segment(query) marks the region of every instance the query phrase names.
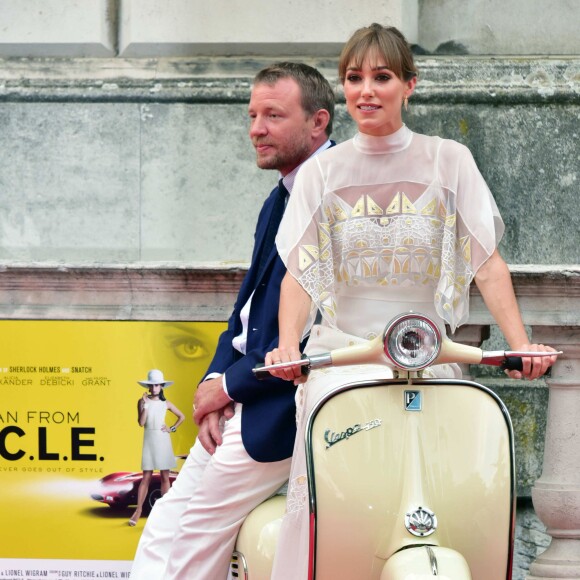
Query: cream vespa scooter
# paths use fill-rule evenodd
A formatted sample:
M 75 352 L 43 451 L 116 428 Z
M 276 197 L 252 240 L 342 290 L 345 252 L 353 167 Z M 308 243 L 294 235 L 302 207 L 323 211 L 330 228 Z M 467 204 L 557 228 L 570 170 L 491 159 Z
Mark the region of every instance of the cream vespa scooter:
M 523 356 L 548 356 L 557 353 L 489 352 L 443 339 L 437 325 L 424 316 L 411 313 L 396 317 L 374 341 L 295 361 L 253 370 L 259 375 L 275 367 L 302 366 L 305 372 L 319 367 L 369 363 L 382 364 L 393 369 L 395 378 L 356 382 L 336 388 L 320 400 L 309 416 L 305 437 L 310 503 L 310 579 L 324 580 L 507 580 L 511 578 L 515 516 L 515 480 L 513 432 L 509 412 L 496 394 L 484 386 L 471 381 L 421 378 L 421 370 L 431 365 L 447 363 L 486 364 L 516 369 Z M 231 567 L 231 577 L 244 580 L 270 580 L 278 533 L 285 507 L 285 496 L 274 496 L 256 508 L 247 518 L 239 533 Z

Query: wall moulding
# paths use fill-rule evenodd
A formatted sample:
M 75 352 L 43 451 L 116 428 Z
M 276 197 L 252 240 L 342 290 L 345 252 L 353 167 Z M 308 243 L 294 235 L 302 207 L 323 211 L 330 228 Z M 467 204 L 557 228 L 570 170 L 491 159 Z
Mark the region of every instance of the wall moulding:
M 144 266 L 122 265 L 86 266 L 66 265 L 18 265 L 0 266 L 0 319 L 104 320 L 160 320 L 223 321 L 228 319 L 246 268 L 242 265 L 158 265 Z
M 181 58 L 113 59 L 64 59 L 16 58 L 0 60 L 0 102 L 155 102 L 246 103 L 249 97 L 252 79 L 255 73 L 263 67 L 282 58 L 215 57 L 185 57 Z M 469 57 L 417 57 L 417 63 L 420 73 L 420 81 L 413 97 L 414 103 L 459 103 L 546 104 L 561 103 L 578 104 L 580 100 L 580 58 L 491 58 Z M 336 58 L 300 58 L 317 68 L 338 88 Z M 339 101 L 343 100 L 339 90 Z
M 198 264 L 106 265 L 46 265 L 0 264 L 0 319 L 165 320 L 225 321 L 229 316 L 247 266 L 243 264 Z M 535 325 L 580 327 L 580 266 L 511 266 L 515 290 L 519 298 L 526 324 Z M 477 290 L 473 285 L 470 325 L 490 324 L 492 320 Z

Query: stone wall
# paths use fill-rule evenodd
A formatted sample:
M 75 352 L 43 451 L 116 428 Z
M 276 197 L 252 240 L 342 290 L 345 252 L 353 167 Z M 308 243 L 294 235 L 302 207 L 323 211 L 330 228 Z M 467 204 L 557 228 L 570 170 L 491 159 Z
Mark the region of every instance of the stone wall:
M 577 30 L 579 8 L 575 0 L 555 0 L 549 3 L 539 0 L 401 0 L 360 0 L 355 4 L 346 0 L 320 0 L 314 3 L 303 0 L 264 3 L 259 0 L 215 0 L 209 3 L 198 0 L 57 0 L 0 0 L 0 56 L 17 57 L 61 57 L 94 56 L 149 57 L 255 55 L 335 56 L 347 37 L 357 28 L 374 21 L 399 27 L 411 42 L 429 53 L 487 55 L 579 55 L 579 41 Z
M 508 229 L 501 250 L 511 263 L 579 263 L 577 194 L 579 183 L 577 151 L 580 92 L 580 39 L 575 28 L 580 9 L 576 1 L 558 0 L 547 7 L 544 2 L 484 0 L 428 2 L 424 0 L 365 0 L 354 5 L 347 0 L 297 1 L 286 3 L 178 0 L 161 3 L 151 0 L 0 0 L 0 69 L 0 260 L 29 262 L 126 263 L 158 261 L 245 262 L 250 257 L 255 219 L 263 198 L 277 177 L 256 168 L 247 134 L 246 108 L 253 74 L 264 65 L 281 58 L 302 59 L 318 67 L 336 85 L 336 54 L 354 28 L 376 21 L 399 26 L 417 48 L 420 81 L 405 121 L 415 130 L 457 139 L 469 146 L 496 197 Z M 348 139 L 355 130 L 339 97 L 335 139 Z
M 263 199 L 277 179 L 274 173 L 257 170 L 247 135 L 247 107 L 252 77 L 262 66 L 283 58 L 303 60 L 319 68 L 336 86 L 336 59 L 343 41 L 358 27 L 376 21 L 401 27 L 416 50 L 420 79 L 405 120 L 413 130 L 460 140 L 469 147 L 496 198 L 507 227 L 501 250 L 517 275 L 523 268 L 530 283 L 516 285 L 528 324 L 556 324 L 576 329 L 578 270 L 558 265 L 580 263 L 580 239 L 578 130 L 580 117 L 580 6 L 576 0 L 438 0 L 333 0 L 262 3 L 257 0 L 166 0 L 0 0 L 0 247 L 0 318 L 84 318 L 225 320 L 252 246 L 254 223 Z M 514 418 L 518 440 L 518 521 L 515 580 L 524 579 L 528 565 L 549 541 L 530 504 L 530 487 L 541 472 L 547 395 L 546 384 L 515 386 L 496 375 L 484 377 L 504 398 Z M 342 142 L 355 132 L 339 93 L 335 139 Z M 472 324 L 490 323 L 475 295 Z M 158 262 L 175 264 L 171 274 L 155 271 Z
M 0 71 L 0 148 L 0 261 L 131 262 L 145 261 L 246 262 L 250 256 L 255 220 L 263 199 L 277 179 L 273 173 L 257 170 L 247 134 L 247 104 L 253 73 L 272 59 L 226 58 L 169 59 L 81 59 L 5 60 Z M 575 59 L 499 59 L 444 57 L 419 57 L 420 81 L 405 119 L 413 130 L 457 139 L 468 145 L 495 195 L 507 227 L 502 250 L 509 263 L 580 263 L 577 235 L 580 225 L 577 201 L 580 180 L 577 151 L 580 87 L 580 66 Z M 351 136 L 355 130 L 339 95 L 335 136 L 339 142 Z M 307 59 L 336 83 L 335 59 Z
M 579 55 L 579 41 L 577 29 L 580 8 L 575 0 L 548 2 L 541 0 L 531 0 L 523 2 L 511 0 L 437 0 L 419 0 L 419 42 L 424 49 L 441 54 L 500 55 Z

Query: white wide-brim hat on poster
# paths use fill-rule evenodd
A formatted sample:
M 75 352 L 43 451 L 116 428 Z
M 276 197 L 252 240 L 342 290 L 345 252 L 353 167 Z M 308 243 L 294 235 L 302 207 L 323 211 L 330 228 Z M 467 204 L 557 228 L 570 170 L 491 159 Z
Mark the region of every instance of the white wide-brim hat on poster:
M 147 380 L 137 381 L 140 385 L 146 388 L 150 387 L 152 385 L 162 385 L 162 389 L 174 384 L 174 381 L 168 381 L 164 379 L 163 372 L 157 369 L 153 369 L 148 372 L 148 376 Z

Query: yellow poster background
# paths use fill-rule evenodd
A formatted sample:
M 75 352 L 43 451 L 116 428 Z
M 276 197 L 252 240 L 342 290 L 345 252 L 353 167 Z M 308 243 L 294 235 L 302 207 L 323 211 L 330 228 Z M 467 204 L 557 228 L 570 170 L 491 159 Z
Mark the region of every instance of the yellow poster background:
M 111 473 L 140 471 L 143 430 L 137 423 L 137 402 L 145 390 L 136 381 L 146 380 L 148 370 L 156 368 L 175 383 L 165 390 L 165 396 L 185 414 L 186 420 L 171 437 L 175 455 L 187 454 L 197 432 L 190 415 L 193 394 L 213 355 L 223 323 L 206 323 L 103 321 L 0 321 L 0 383 L 3 395 L 0 401 L 0 511 L 2 515 L 0 558 L 100 560 L 131 560 L 145 521 L 144 516 L 136 527 L 127 526 L 133 507 L 115 510 L 90 498 L 100 486 L 99 479 Z M 167 423 L 173 424 L 175 417 L 168 412 Z

